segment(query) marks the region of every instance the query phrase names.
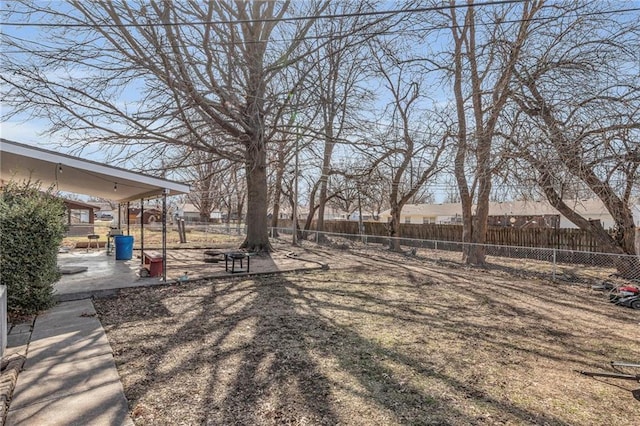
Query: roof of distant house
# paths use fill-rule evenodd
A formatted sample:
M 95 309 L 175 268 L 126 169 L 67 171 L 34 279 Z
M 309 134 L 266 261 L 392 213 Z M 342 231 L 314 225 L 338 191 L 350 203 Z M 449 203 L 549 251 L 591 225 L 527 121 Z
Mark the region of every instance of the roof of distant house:
M 494 202 L 489 202 L 489 214 L 492 216 L 514 215 L 515 216 L 531 216 L 558 215 L 559 213 L 548 201 L 544 200 L 539 201 L 527 200 L 515 200 L 517 201 Z M 444 203 L 442 204 L 408 204 L 403 207 L 402 212 L 402 216 L 453 216 L 462 214 L 462 208 L 460 203 Z M 608 213 L 606 208 L 600 199 L 583 199 L 581 200 L 564 200 L 566 204 L 579 214 L 586 217 L 603 215 Z M 390 209 L 379 214 L 386 217 L 390 215 Z M 475 215 L 476 204 L 471 208 Z M 631 206 L 637 210 L 640 210 L 640 206 Z

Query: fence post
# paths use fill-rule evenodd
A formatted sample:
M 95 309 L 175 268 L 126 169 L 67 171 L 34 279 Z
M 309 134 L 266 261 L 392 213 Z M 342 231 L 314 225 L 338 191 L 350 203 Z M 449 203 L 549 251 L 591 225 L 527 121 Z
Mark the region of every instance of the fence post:
M 435 249 L 437 252 L 438 248 L 438 242 L 436 239 L 435 244 Z
M 320 243 L 319 242 L 319 232 L 320 231 L 316 230 L 316 244 Z
M 556 255 L 557 249 L 554 248 L 553 251 L 553 266 L 552 281 L 556 282 L 555 281 L 556 279 L 556 265 L 557 253 Z

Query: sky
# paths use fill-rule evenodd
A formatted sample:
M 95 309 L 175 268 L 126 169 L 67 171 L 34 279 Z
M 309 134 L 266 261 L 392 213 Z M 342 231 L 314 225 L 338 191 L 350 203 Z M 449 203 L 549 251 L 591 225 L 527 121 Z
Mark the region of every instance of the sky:
M 27 122 L 21 122 L 17 120 L 3 121 L 0 124 L 0 135 L 2 138 L 25 144 L 39 146 L 43 148 L 52 149 L 58 140 L 47 135 L 42 136 L 49 124 L 45 119 L 27 119 Z
M 49 124 L 46 119 L 34 119 L 25 116 L 24 120 L 14 119 L 0 122 L 0 137 L 22 143 L 34 145 L 49 149 L 57 149 L 62 142 L 59 136 L 51 136 L 46 134 Z M 1 31 L 5 33 L 15 32 L 19 32 L 22 37 L 36 37 L 35 30 L 9 26 L 3 26 Z M 640 1 L 635 0 L 626 2 L 615 2 L 617 7 L 626 7 L 631 8 L 640 6 Z M 101 161 L 99 154 L 93 154 L 91 159 Z M 443 194 L 438 194 L 437 200 L 442 202 Z M 0 104 L 1 113 L 5 113 L 5 107 Z M 9 4 L 9 1 L 4 4 Z

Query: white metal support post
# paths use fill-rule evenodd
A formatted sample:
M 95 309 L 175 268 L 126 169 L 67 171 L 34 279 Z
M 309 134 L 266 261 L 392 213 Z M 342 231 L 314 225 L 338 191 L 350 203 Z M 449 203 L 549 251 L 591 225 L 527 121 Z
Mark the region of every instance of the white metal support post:
M 163 268 L 163 282 L 167 283 L 167 246 L 166 242 L 167 226 L 167 196 L 171 190 L 165 188 L 163 191 L 162 204 L 162 246 Z
M 140 236 L 141 258 L 141 265 L 144 265 L 144 199 L 143 197 L 140 201 L 141 205 L 140 214 L 141 219 L 140 226 Z

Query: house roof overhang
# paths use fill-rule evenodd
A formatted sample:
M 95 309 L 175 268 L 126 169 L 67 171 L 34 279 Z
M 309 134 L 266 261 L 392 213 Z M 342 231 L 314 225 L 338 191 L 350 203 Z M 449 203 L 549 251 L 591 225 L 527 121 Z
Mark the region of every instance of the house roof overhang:
M 155 177 L 100 163 L 0 138 L 0 178 L 4 181 L 15 180 L 22 181 L 27 180 L 40 182 L 43 187 L 53 186 L 56 190 L 94 196 L 119 202 L 125 202 L 143 199 L 160 197 L 164 194 L 171 195 L 185 194 L 190 191 L 189 185 Z

